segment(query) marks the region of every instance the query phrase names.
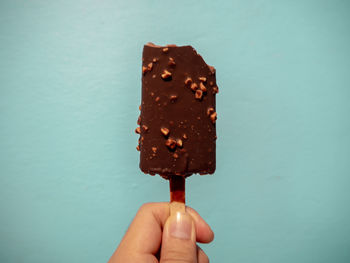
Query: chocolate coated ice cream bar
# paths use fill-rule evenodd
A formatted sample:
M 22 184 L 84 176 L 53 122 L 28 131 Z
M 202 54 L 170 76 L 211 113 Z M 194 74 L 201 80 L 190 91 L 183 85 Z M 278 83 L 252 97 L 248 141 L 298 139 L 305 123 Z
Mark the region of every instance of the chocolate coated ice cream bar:
M 188 176 L 195 173 L 204 174 L 213 174 L 216 166 L 216 122 L 217 116 L 215 108 L 215 97 L 218 92 L 214 68 L 206 64 L 202 57 L 190 46 L 177 46 L 173 45 L 159 46 L 149 43 L 144 46 L 142 64 L 142 100 L 140 108 L 141 112 L 136 130 L 140 135 L 138 149 L 140 153 L 140 170 L 151 175 L 158 174 L 165 178 L 173 175 Z

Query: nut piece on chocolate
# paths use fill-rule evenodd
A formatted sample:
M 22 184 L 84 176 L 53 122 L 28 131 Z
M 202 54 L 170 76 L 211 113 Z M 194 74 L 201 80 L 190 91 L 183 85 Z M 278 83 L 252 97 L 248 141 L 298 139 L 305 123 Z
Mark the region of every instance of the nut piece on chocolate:
M 191 86 L 191 90 L 195 92 L 198 88 L 198 85 L 196 83 L 192 83 Z
M 176 64 L 173 58 L 171 56 L 169 59 L 168 65 L 171 66 L 175 66 Z
M 166 70 L 165 69 L 161 75 L 161 78 L 164 80 L 169 80 L 170 79 L 172 75 L 169 71 Z
M 173 102 L 175 102 L 177 100 L 177 96 L 175 95 L 171 95 L 170 97 L 170 101 Z
M 163 127 L 159 130 L 161 130 L 161 132 L 164 136 L 168 136 L 169 132 L 170 132 L 168 128 Z
M 148 68 L 144 66 L 142 68 L 142 73 L 144 74 L 148 72 Z
M 213 174 L 216 167 L 216 120 L 215 99 L 217 91 L 215 69 L 205 63 L 202 57 L 190 46 L 177 46 L 173 45 L 159 46 L 149 43 L 143 48 L 142 87 L 142 105 L 141 114 L 138 122 L 139 126 L 137 130 L 140 134 L 139 146 L 140 154 L 140 170 L 151 175 L 158 174 L 165 178 L 174 175 L 190 176 L 195 173 L 202 174 Z
M 199 77 L 198 79 L 203 82 L 206 82 L 206 77 Z
M 170 138 L 166 140 L 165 144 L 169 149 L 174 150 L 177 144 L 176 140 L 172 138 Z
M 203 95 L 203 91 L 201 89 L 197 89 L 199 90 L 196 90 L 195 94 L 195 98 L 199 100 L 201 100 Z
M 178 147 L 182 148 L 183 144 L 181 139 L 176 139 L 176 143 Z
M 207 90 L 203 83 L 201 81 L 200 84 L 200 89 L 202 92 L 206 92 Z
M 185 81 L 185 85 L 187 85 L 187 86 L 192 84 L 192 79 L 189 77 L 187 77 Z
M 213 107 L 209 107 L 207 110 L 207 115 L 209 116 L 216 111 L 214 109 Z
M 217 113 L 215 112 L 210 115 L 210 120 L 211 118 L 212 123 L 215 123 L 217 119 Z

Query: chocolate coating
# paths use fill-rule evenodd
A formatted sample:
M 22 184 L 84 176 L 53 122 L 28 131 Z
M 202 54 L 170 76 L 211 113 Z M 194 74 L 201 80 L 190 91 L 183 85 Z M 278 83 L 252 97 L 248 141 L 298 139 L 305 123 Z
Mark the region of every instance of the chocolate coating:
M 171 175 L 189 176 L 194 173 L 207 174 L 214 174 L 216 163 L 216 127 L 215 96 L 217 92 L 215 69 L 207 65 L 199 54 L 190 46 L 179 46 L 171 45 L 164 47 L 151 44 L 144 45 L 143 53 L 142 78 L 142 98 L 141 109 L 139 146 L 140 150 L 140 168 L 144 173 L 159 174 L 166 179 Z

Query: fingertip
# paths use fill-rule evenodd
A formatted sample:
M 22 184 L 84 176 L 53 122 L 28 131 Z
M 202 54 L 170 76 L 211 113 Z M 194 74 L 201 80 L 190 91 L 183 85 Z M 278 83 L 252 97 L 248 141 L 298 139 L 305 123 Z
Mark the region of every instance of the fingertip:
M 214 237 L 214 233 L 210 226 L 206 223 L 204 219 L 199 215 L 197 211 L 190 207 L 186 207 L 186 211 L 191 215 L 194 220 L 196 228 L 197 241 L 201 243 L 209 243 L 213 241 Z
M 147 202 L 149 203 L 144 203 L 139 209 L 138 214 L 142 215 L 145 214 L 151 214 L 160 226 L 163 227 L 166 221 L 169 216 L 169 203 L 167 202 Z
M 198 226 L 200 227 L 196 228 L 197 232 L 197 241 L 201 243 L 209 243 L 213 241 L 215 236 L 213 231 L 212 230 L 209 225 L 205 225 L 207 226 Z

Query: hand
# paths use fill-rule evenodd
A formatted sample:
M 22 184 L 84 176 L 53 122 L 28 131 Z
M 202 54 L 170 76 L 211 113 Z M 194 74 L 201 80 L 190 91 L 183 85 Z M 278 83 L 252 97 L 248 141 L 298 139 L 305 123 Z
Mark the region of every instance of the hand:
M 109 263 L 174 263 L 205 263 L 210 261 L 205 253 L 196 244 L 196 242 L 204 243 L 208 243 L 212 241 L 214 237 L 213 232 L 209 226 L 193 208 L 186 207 L 186 213 L 178 213 L 169 217 L 169 203 L 149 203 L 143 205 L 139 210 L 118 247 L 110 259 Z

